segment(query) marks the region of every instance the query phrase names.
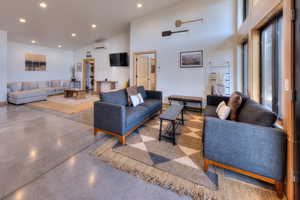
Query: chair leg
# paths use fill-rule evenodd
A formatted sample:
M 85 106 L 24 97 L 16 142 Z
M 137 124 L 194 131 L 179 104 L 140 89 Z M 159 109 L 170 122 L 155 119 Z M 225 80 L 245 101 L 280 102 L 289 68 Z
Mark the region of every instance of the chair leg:
M 118 136 L 119 138 L 120 143 L 123 145 L 127 144 L 126 143 L 125 136 Z
M 281 200 L 284 196 L 283 189 L 283 183 L 281 182 L 276 181 L 275 185 L 275 189 L 277 193 L 277 195 Z
M 204 171 L 208 171 L 209 163 L 208 159 L 204 158 L 204 165 L 203 169 Z

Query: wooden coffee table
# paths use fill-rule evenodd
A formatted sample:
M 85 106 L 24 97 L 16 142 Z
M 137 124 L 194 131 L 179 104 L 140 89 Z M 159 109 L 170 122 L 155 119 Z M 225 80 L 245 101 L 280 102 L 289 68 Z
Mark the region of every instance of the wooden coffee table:
M 72 88 L 70 89 L 65 89 L 64 92 L 64 97 L 66 98 L 71 97 L 75 97 L 77 99 L 82 99 L 86 97 L 86 91 L 82 89 Z

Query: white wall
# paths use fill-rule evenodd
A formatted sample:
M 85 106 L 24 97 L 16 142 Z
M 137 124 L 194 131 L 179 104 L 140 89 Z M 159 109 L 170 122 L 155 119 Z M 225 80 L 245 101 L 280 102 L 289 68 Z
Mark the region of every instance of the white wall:
M 9 41 L 8 44 L 8 53 L 7 57 L 8 65 L 7 72 L 8 70 L 8 82 L 21 81 L 58 80 L 70 80 L 71 76 L 71 67 L 73 66 L 74 58 L 74 53 L 71 51 L 67 51 L 60 49 L 49 48 L 36 45 L 30 45 L 13 42 Z M 45 55 L 47 64 L 46 71 L 25 71 L 25 54 L 38 54 Z
M 7 100 L 7 32 L 1 31 L 0 32 L 0 102 L 6 102 Z
M 236 9 L 234 0 L 184 0 L 176 5 L 136 20 L 131 23 L 131 52 L 145 51 L 150 50 L 156 50 L 158 58 L 158 76 L 157 89 L 163 91 L 164 97 L 174 94 L 200 96 L 204 96 L 205 94 L 207 79 L 205 72 L 206 68 L 189 69 L 181 69 L 179 65 L 179 53 L 182 51 L 191 51 L 204 49 L 204 62 L 206 67 L 210 61 L 217 65 L 222 65 L 229 61 L 234 70 L 236 61 L 235 54 L 236 49 L 234 39 L 236 28 Z M 197 18 L 204 18 L 203 22 L 189 24 L 185 24 L 182 28 L 175 28 L 175 21 L 179 19 L 184 21 Z M 162 38 L 161 31 L 174 30 L 190 29 L 188 33 L 175 34 L 170 37 Z M 131 67 L 131 77 L 133 76 Z
M 128 52 L 129 54 L 130 48 L 130 36 L 129 31 L 112 37 L 102 42 L 108 45 L 106 49 L 95 50 L 93 46 L 88 46 L 76 51 L 75 52 L 75 63 L 82 63 L 83 59 L 86 58 L 86 52 L 89 51 L 91 52 L 92 56 L 95 60 L 95 80 L 103 80 L 106 78 L 110 80 L 118 81 L 117 87 L 122 88 L 130 76 L 130 71 L 129 67 L 111 67 L 109 60 L 109 54 L 112 53 Z

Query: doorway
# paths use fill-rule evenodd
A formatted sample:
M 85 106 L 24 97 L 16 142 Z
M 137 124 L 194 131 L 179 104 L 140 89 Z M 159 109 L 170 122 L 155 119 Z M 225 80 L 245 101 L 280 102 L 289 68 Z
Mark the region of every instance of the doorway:
M 133 54 L 134 64 L 134 76 L 133 81 L 135 86 L 143 86 L 147 90 L 156 90 L 157 78 L 157 60 L 156 51 L 146 51 L 144 52 L 136 52 Z
M 84 59 L 83 64 L 82 82 L 82 88 L 86 90 L 87 91 L 91 91 L 92 93 L 95 89 L 95 59 L 94 59 L 88 58 L 90 59 Z

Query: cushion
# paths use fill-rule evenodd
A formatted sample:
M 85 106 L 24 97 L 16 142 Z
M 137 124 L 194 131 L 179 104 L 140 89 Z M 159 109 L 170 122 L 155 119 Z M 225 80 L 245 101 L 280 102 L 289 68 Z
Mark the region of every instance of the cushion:
M 49 86 L 54 87 L 61 87 L 61 81 L 59 80 L 52 80 L 51 83 L 51 85 Z
M 140 93 L 142 95 L 143 99 L 146 99 L 147 97 L 146 92 L 144 88 L 144 86 L 139 86 L 137 87 L 138 93 Z
M 139 93 L 135 95 L 132 95 L 130 96 L 131 102 L 134 107 L 136 107 L 136 106 L 141 104 L 145 102 L 144 101 L 143 98 L 140 93 Z
M 22 98 L 28 98 L 42 96 L 47 96 L 47 91 L 43 89 L 31 89 L 33 90 L 29 90 L 21 91 L 8 93 L 10 94 L 8 96 L 11 98 L 19 99 Z
M 48 88 L 49 86 L 49 82 L 47 81 L 38 81 L 38 87 L 41 89 Z
M 238 116 L 238 112 L 240 107 L 242 103 L 242 97 L 240 93 L 236 92 L 234 92 L 231 96 L 229 100 L 228 105 L 230 107 L 231 111 L 230 116 L 230 120 L 237 121 Z
M 126 125 L 132 127 L 130 126 L 137 125 L 139 122 L 144 121 L 144 119 L 149 113 L 146 107 L 140 105 L 136 107 L 126 107 Z
M 146 107 L 151 111 L 155 111 L 153 110 L 161 109 L 162 105 L 162 104 L 161 100 L 157 99 L 145 99 L 143 104 L 141 105 Z
M 22 82 L 22 89 L 23 91 L 26 90 L 38 89 L 38 82 L 33 81 L 31 82 Z
M 64 80 L 66 81 L 61 81 L 61 86 L 65 88 L 69 88 L 70 86 L 70 81 Z
M 9 83 L 7 87 L 10 89 L 10 92 L 15 92 L 23 90 L 22 89 L 22 82 L 12 82 L 14 83 Z
M 204 116 L 210 117 L 214 117 L 218 118 L 218 116 L 216 112 L 216 110 L 217 106 L 208 105 L 205 107 Z
M 222 120 L 226 120 L 228 117 L 230 113 L 231 109 L 229 106 L 228 107 L 224 101 L 222 101 L 217 108 L 216 112 L 217 112 L 218 117 Z
M 129 87 L 126 89 L 128 97 L 128 106 L 132 106 L 132 102 L 131 101 L 130 96 L 135 95 L 137 95 L 138 94 L 137 87 L 135 86 L 131 87 Z
M 238 119 L 238 121 L 251 124 L 264 126 L 271 127 L 273 126 L 277 119 L 277 115 L 262 105 L 261 105 L 257 103 L 253 100 L 249 99 L 245 104 L 240 113 Z
M 101 93 L 100 96 L 101 101 L 104 102 L 115 104 L 122 105 L 126 106 L 128 102 L 126 91 L 125 89 L 121 89 L 123 90 L 119 90 L 111 92 Z

